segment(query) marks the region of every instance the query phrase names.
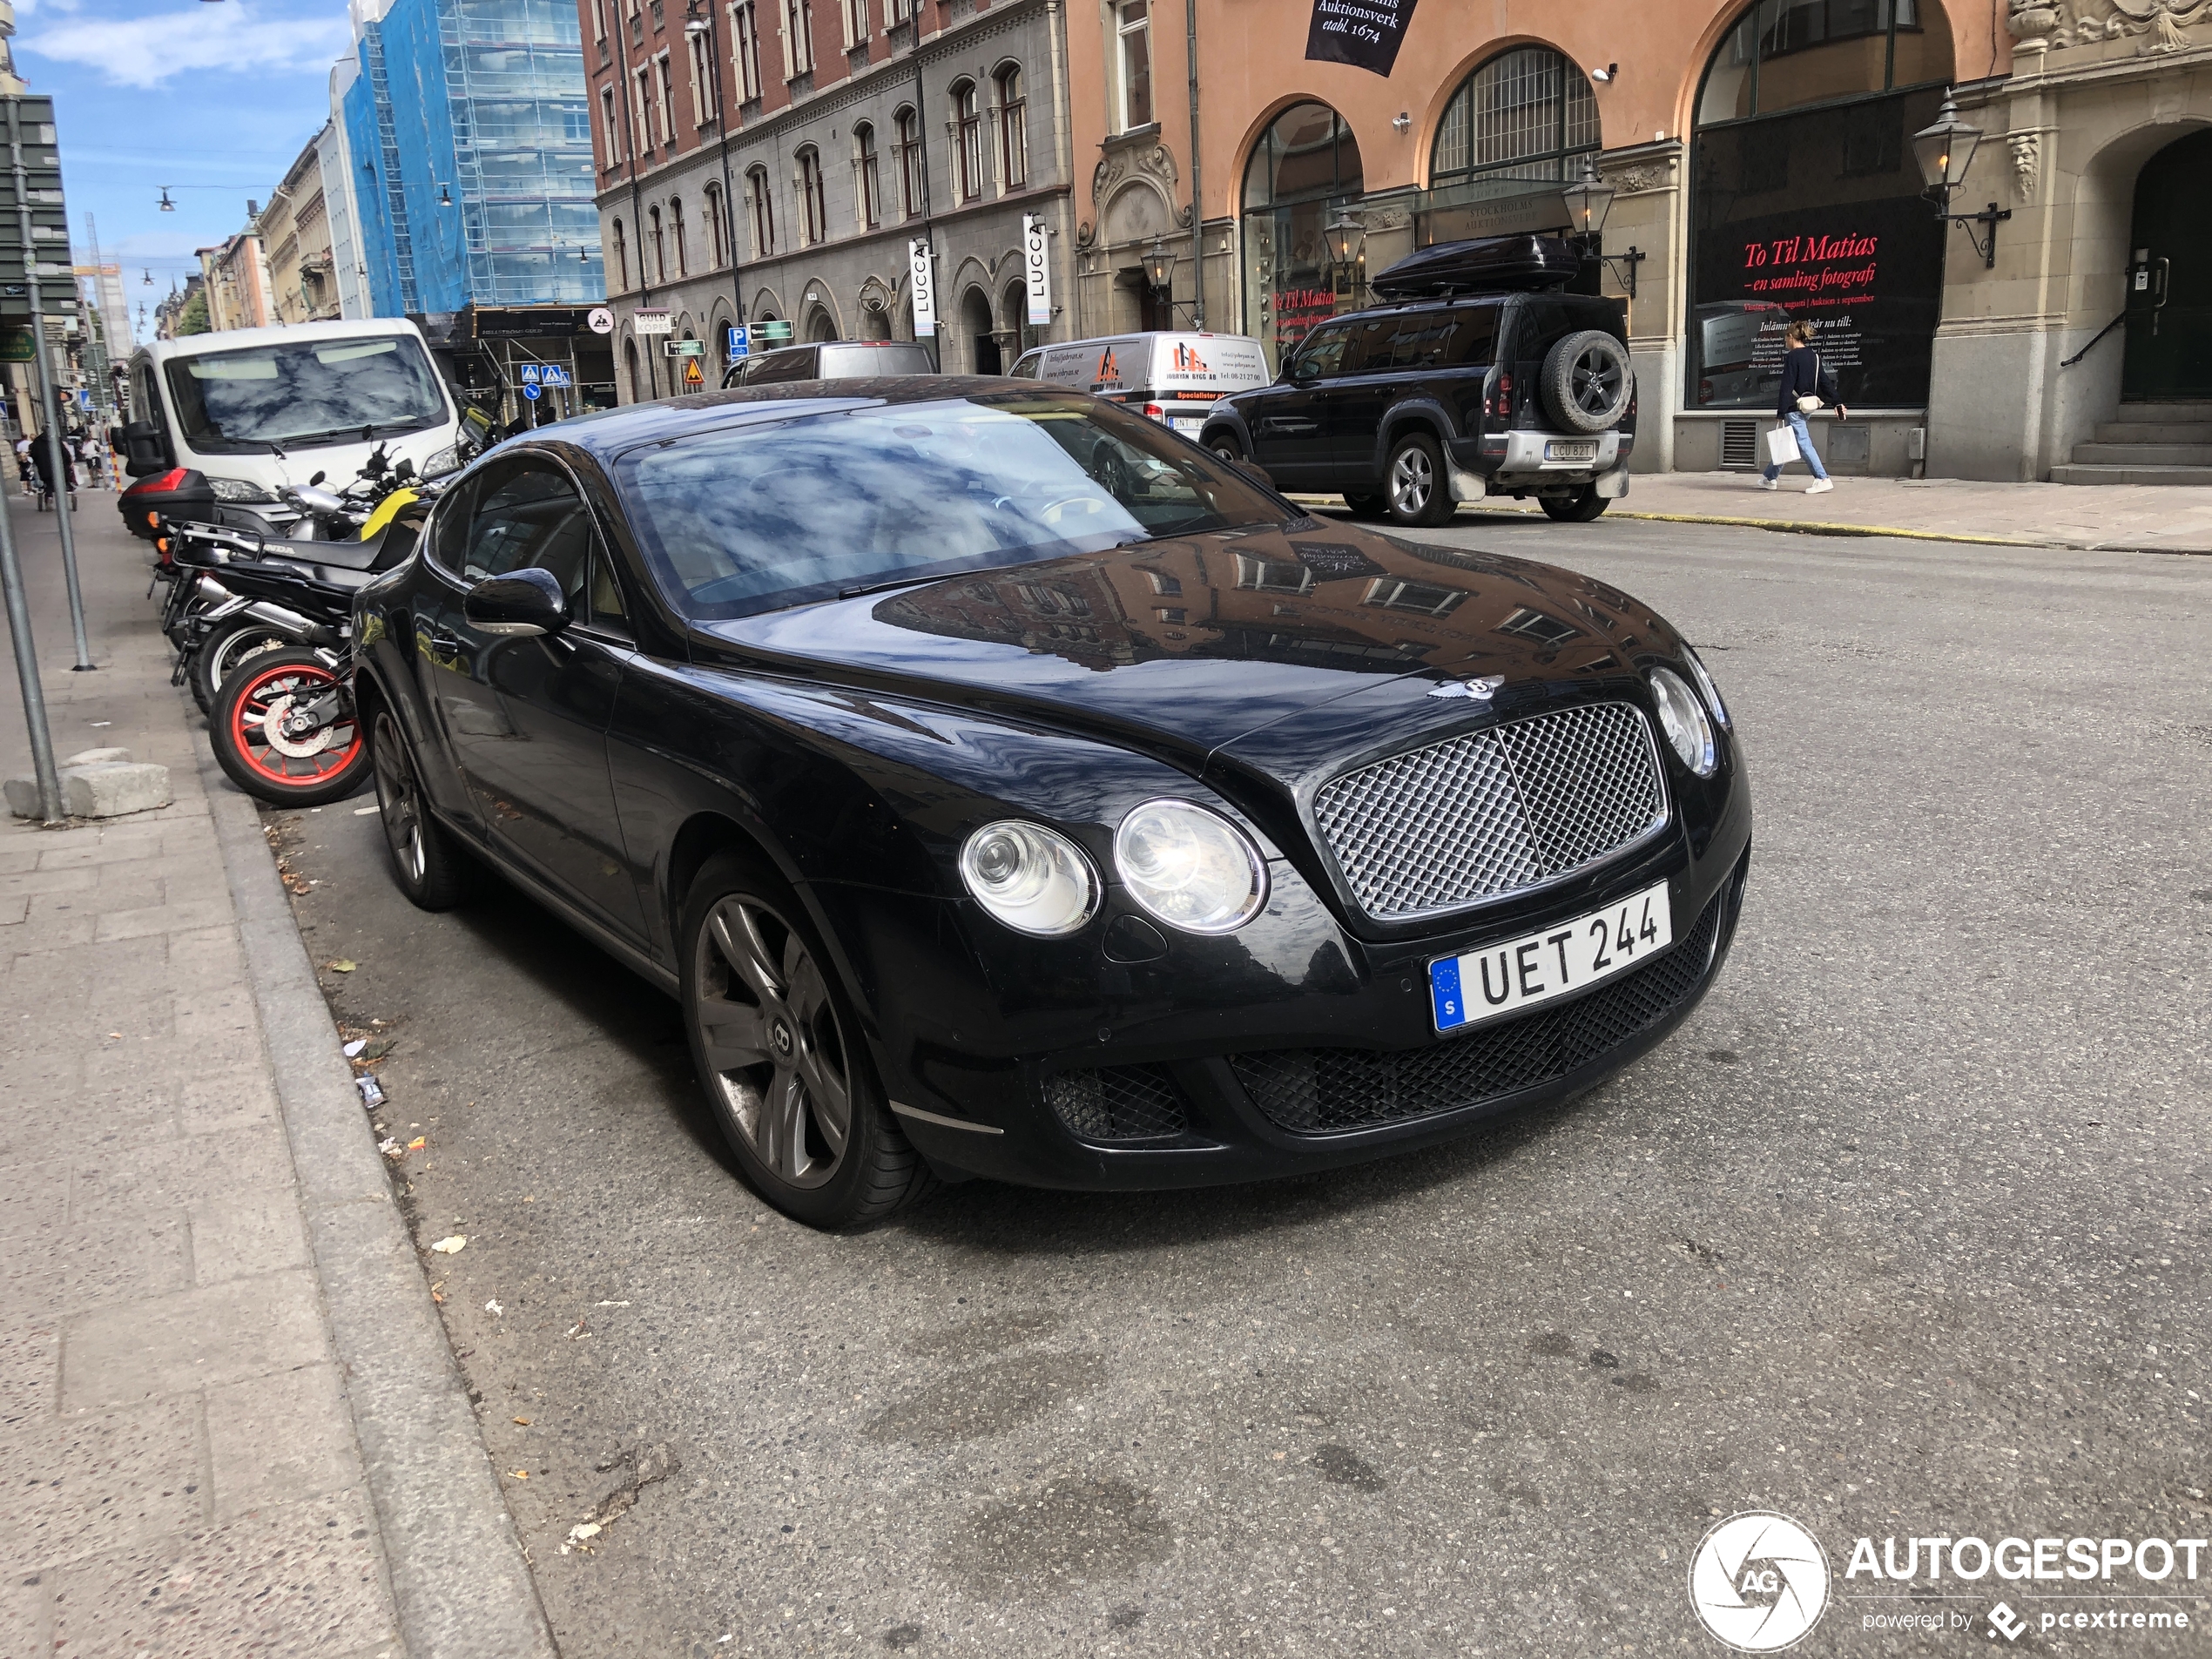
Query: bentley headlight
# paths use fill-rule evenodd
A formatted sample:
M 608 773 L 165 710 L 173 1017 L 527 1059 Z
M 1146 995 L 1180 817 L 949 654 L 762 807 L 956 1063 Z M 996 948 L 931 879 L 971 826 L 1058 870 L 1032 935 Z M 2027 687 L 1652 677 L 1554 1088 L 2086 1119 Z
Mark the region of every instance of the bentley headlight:
M 206 481 L 217 500 L 244 503 L 265 503 L 275 502 L 276 497 L 262 486 L 248 480 L 210 475 Z
M 1708 671 L 1696 652 L 1685 646 L 1684 654 L 1694 681 L 1713 714 L 1723 727 L 1732 729 L 1732 719 Z
M 426 479 L 438 477 L 457 471 L 462 464 L 457 448 L 454 446 L 448 446 L 430 456 L 420 468 L 420 475 Z
M 992 916 L 1017 931 L 1043 936 L 1067 934 L 1082 927 L 1095 912 L 1098 888 L 1088 860 L 1069 838 L 1038 824 L 1020 820 L 1001 820 L 982 826 L 968 837 L 960 854 L 961 874 L 969 893 Z
M 1179 930 L 1204 934 L 1227 934 L 1246 924 L 1264 906 L 1268 894 L 1265 862 L 1246 836 L 1217 814 L 1186 801 L 1163 798 L 1142 804 L 1125 816 L 1115 838 L 1115 860 L 1121 878 L 1138 903 L 1154 916 Z
M 1697 777 L 1710 777 L 1717 765 L 1717 756 L 1713 728 L 1702 704 L 1687 683 L 1671 671 L 1662 667 L 1651 670 L 1649 677 L 1656 695 L 1662 726 L 1672 748 L 1685 766 Z

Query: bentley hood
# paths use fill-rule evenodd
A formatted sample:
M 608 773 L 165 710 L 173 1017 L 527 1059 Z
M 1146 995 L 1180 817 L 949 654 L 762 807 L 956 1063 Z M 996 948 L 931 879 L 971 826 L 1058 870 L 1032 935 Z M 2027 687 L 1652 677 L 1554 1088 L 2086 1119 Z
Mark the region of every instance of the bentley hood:
M 1352 527 L 1307 520 L 1288 528 L 1165 539 L 703 626 L 708 654 L 891 694 L 917 697 L 1127 742 L 1198 772 L 1218 752 L 1278 776 L 1294 757 L 1339 756 L 1450 724 L 1463 727 L 1482 701 L 1501 711 L 1585 695 L 1603 679 L 1631 674 L 1635 653 L 1678 650 L 1676 634 L 1645 608 L 1608 584 L 1523 559 L 1420 544 Z

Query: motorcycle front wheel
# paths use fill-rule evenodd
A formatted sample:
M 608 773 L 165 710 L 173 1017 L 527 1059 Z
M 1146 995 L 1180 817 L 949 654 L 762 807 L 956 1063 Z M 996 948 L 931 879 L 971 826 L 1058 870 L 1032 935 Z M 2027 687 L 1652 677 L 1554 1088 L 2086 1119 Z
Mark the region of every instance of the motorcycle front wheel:
M 343 679 L 314 651 L 289 650 L 249 657 L 226 680 L 209 711 L 210 738 L 219 764 L 239 787 L 260 799 L 284 806 L 314 806 L 341 799 L 356 792 L 371 774 L 371 754 Z M 335 696 L 336 706 L 303 727 L 297 722 L 327 695 Z

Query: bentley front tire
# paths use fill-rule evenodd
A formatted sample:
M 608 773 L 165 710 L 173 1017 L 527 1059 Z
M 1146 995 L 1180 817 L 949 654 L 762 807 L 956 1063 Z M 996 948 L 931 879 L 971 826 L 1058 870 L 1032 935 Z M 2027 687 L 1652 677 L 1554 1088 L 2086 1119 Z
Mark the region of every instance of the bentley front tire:
M 378 808 L 395 880 L 407 900 L 418 907 L 433 913 L 454 907 L 470 896 L 477 885 L 478 869 L 454 837 L 429 812 L 413 759 L 395 719 L 389 709 L 379 706 L 370 725 L 370 745 Z
M 726 853 L 708 861 L 689 887 L 680 929 L 683 1009 L 694 1062 L 714 1114 L 746 1183 L 767 1202 L 797 1219 L 826 1230 L 860 1230 L 880 1223 L 934 1188 L 935 1180 L 889 1111 L 858 1023 L 810 920 L 786 883 L 750 863 Z

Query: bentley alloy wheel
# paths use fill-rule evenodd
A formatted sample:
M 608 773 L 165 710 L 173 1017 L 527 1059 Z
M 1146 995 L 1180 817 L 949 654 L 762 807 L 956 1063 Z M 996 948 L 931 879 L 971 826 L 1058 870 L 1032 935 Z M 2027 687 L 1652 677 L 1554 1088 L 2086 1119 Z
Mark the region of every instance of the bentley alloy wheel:
M 762 899 L 735 894 L 715 905 L 698 936 L 693 987 L 695 1015 L 705 1052 L 708 1087 L 738 1135 L 765 1170 L 792 1188 L 819 1188 L 836 1173 L 853 1131 L 853 1093 L 845 1035 L 820 968 L 792 924 Z

